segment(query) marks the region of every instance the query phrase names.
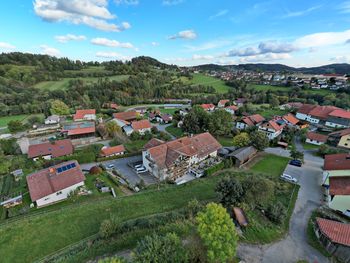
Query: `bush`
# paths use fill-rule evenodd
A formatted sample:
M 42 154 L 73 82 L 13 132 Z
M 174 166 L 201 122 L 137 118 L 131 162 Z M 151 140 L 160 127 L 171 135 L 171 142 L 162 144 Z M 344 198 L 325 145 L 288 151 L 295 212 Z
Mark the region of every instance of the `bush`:
M 239 180 L 233 177 L 225 177 L 219 181 L 215 189 L 216 192 L 218 193 L 220 202 L 223 206 L 227 208 L 231 206 L 232 205 L 236 205 L 242 201 L 243 194 L 244 194 L 242 185 L 241 184 Z
M 98 263 L 126 263 L 126 261 L 124 259 L 116 257 L 113 257 L 109 258 L 105 258 L 98 261 Z
M 100 226 L 99 233 L 102 238 L 108 238 L 114 234 L 117 228 L 115 223 L 114 220 L 108 219 L 107 219 L 103 221 L 102 222 Z
M 209 168 L 205 171 L 205 175 L 208 176 L 214 174 L 214 173 L 223 169 L 224 169 L 224 165 L 225 166 L 223 162 L 220 163 L 215 165 Z
M 277 203 L 269 205 L 266 211 L 266 215 L 269 220 L 275 223 L 281 224 L 284 220 L 286 218 L 287 212 L 286 208 L 284 206 L 281 202 L 277 202 Z

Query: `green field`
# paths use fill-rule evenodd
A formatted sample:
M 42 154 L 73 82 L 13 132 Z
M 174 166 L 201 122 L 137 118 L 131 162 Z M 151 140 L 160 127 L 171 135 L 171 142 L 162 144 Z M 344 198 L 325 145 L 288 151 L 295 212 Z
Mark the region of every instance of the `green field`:
M 282 116 L 284 115 L 289 111 L 285 110 L 281 110 L 278 108 L 274 108 L 276 109 L 261 109 L 257 110 L 256 114 L 257 113 L 261 115 L 267 119 L 271 119 L 274 116 Z
M 182 129 L 177 127 L 175 127 L 171 125 L 171 126 L 166 127 L 165 130 L 169 133 L 177 138 L 179 138 L 185 135 L 184 134 L 184 133 Z
M 7 127 L 7 125 L 10 121 L 15 120 L 23 121 L 24 120 L 29 116 L 24 114 L 23 114 L 21 115 L 16 115 L 10 116 L 0 117 L 0 127 Z
M 233 146 L 233 137 L 225 137 L 221 136 L 216 138 L 221 145 L 223 146 L 230 147 L 228 146 Z
M 287 164 L 288 164 L 289 158 L 279 156 L 271 154 L 267 154 L 263 159 L 254 165 L 251 169 L 251 171 L 272 175 L 274 177 L 279 177 L 283 172 Z
M 253 84 L 249 84 L 249 87 L 254 89 L 258 91 L 269 91 L 267 90 L 276 91 L 287 91 L 293 89 L 292 87 L 279 86 L 265 85 Z M 306 89 L 305 92 L 314 94 L 325 95 L 333 94 L 334 92 L 328 89 L 313 89 L 309 88 L 311 89 Z
M 60 80 L 56 81 L 44 81 L 36 84 L 33 86 L 40 89 L 49 90 L 64 90 L 68 88 L 69 86 L 69 81 L 72 80 L 77 79 L 81 79 L 87 82 L 96 82 L 100 79 L 104 79 L 107 78 L 112 81 L 121 81 L 125 80 L 130 76 L 128 75 L 115 75 L 117 76 L 103 77 L 93 77 L 73 78 L 64 78 Z
M 204 75 L 202 74 L 193 74 L 193 79 L 189 80 L 186 80 L 191 84 L 196 85 L 211 86 L 215 89 L 217 93 L 222 94 L 227 93 L 230 88 L 231 87 L 227 86 L 223 80 L 213 77 Z

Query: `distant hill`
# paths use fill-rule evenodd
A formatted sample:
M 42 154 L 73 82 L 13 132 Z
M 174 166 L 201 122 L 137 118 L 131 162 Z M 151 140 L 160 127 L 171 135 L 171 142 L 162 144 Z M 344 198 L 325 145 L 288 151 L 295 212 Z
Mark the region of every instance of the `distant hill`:
M 198 70 L 213 70 L 217 71 L 238 70 L 260 71 L 263 72 L 298 72 L 306 74 L 350 74 L 350 64 L 342 63 L 344 64 L 333 64 L 316 67 L 312 67 L 308 68 L 304 67 L 300 68 L 291 67 L 281 64 L 259 64 L 250 64 L 228 65 L 222 65 L 224 66 L 213 64 L 206 64 L 193 67 Z

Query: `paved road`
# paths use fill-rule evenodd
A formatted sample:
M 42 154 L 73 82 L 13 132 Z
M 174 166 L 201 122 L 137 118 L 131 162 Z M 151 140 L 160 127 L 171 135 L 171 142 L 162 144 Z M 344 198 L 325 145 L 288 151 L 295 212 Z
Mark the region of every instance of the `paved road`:
M 311 212 L 321 204 L 322 196 L 322 192 L 321 187 L 323 159 L 318 157 L 313 156 L 311 151 L 304 151 L 298 142 L 296 147 L 300 150 L 303 150 L 305 163 L 302 168 L 297 168 L 300 172 L 299 182 L 301 186 L 290 223 L 289 234 L 282 240 L 273 244 L 260 246 L 241 244 L 238 250 L 238 255 L 247 262 L 252 263 L 258 262 L 267 263 L 293 263 L 303 259 L 312 262 L 325 263 L 330 261 L 322 255 L 315 249 L 308 245 L 306 231 L 308 221 L 311 215 Z M 284 151 L 281 155 L 287 154 Z M 275 150 L 279 153 L 279 148 Z M 272 151 L 270 148 L 268 152 Z
M 163 125 L 159 124 L 153 125 L 157 127 L 158 131 L 161 131 L 166 133 L 170 135 L 171 136 L 171 140 L 177 139 L 176 138 L 176 137 L 169 133 L 164 129 L 167 129 L 165 128 L 174 124 L 170 123 L 169 124 L 165 124 Z

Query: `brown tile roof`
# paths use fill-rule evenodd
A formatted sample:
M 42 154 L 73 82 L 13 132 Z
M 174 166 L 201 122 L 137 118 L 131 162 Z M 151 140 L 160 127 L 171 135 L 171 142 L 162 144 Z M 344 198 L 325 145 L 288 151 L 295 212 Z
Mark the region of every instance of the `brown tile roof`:
M 141 120 L 139 121 L 135 121 L 131 123 L 131 125 L 133 129 L 133 130 L 137 131 L 143 129 L 148 129 L 152 127 L 150 122 L 148 121 L 150 120 Z
M 67 139 L 63 140 L 60 140 L 52 142 L 41 143 L 41 144 L 30 145 L 28 149 L 28 156 L 29 158 L 33 158 L 41 156 L 50 155 L 54 158 L 71 154 L 73 153 L 73 146 L 71 140 Z
M 253 126 L 264 121 L 265 119 L 264 117 L 259 114 L 255 114 L 253 115 L 247 116 L 242 118 L 242 121 L 248 125 L 249 126 Z
M 333 111 L 328 115 L 331 116 L 337 117 L 339 118 L 350 119 L 350 111 L 347 111 L 342 109 L 338 109 Z
M 341 153 L 339 154 L 335 154 L 327 155 L 325 156 L 324 165 L 324 170 L 350 170 L 350 154 L 348 153 Z
M 272 120 L 271 120 L 267 122 L 262 124 L 261 126 L 264 127 L 268 128 L 272 129 L 271 128 L 276 131 L 278 131 L 282 130 L 284 126 L 283 125 L 279 125 L 276 121 Z
M 298 112 L 304 114 L 309 114 L 311 111 L 312 110 L 316 107 L 317 107 L 317 105 L 305 104 L 304 104 L 299 108 Z
M 328 138 L 328 136 L 326 135 L 321 134 L 313 132 L 308 132 L 307 134 L 307 138 L 311 140 L 313 140 L 321 142 L 327 142 Z
M 201 104 L 200 106 L 205 110 L 209 110 L 215 108 L 215 105 L 213 104 Z
M 81 170 L 79 163 L 76 161 L 68 161 L 39 171 L 30 175 L 26 177 L 31 199 L 33 202 L 46 196 L 76 184 L 84 181 L 85 177 Z M 71 164 L 76 166 L 61 172 L 57 172 L 61 167 L 65 167 Z
M 126 121 L 136 120 L 139 115 L 140 114 L 135 111 L 128 111 L 126 112 L 114 113 L 113 116 L 114 118 Z
M 340 136 L 340 137 L 350 134 L 350 128 L 342 130 L 341 130 L 330 133 L 329 136 Z
M 335 243 L 344 245 L 346 246 L 350 246 L 350 224 L 343 223 L 331 220 L 320 218 L 316 218 L 316 221 L 322 233 L 328 237 L 331 241 Z
M 152 138 L 151 140 L 144 145 L 143 149 L 146 150 L 148 149 L 162 144 L 165 143 L 165 142 L 156 138 Z
M 226 106 L 224 105 L 230 101 L 226 99 L 225 99 L 221 100 L 218 102 L 218 105 L 223 105 Z
M 333 112 L 335 110 L 340 109 L 334 106 L 316 106 L 316 107 L 312 109 L 309 113 L 311 116 L 316 117 L 320 119 L 327 119 L 327 118 L 331 112 Z
M 205 156 L 221 148 L 221 146 L 217 140 L 209 133 L 204 133 L 189 137 L 183 137 L 176 140 L 167 142 L 151 148 L 147 148 L 152 158 L 157 164 L 160 167 L 170 167 L 174 165 L 174 161 L 181 155 L 188 156 L 194 156 L 196 155 L 200 158 Z
M 89 115 L 96 114 L 96 110 L 94 109 L 89 109 L 85 110 L 77 110 L 74 116 L 73 117 L 74 120 L 79 120 L 83 119 L 85 115 Z
M 350 195 L 350 176 L 333 176 L 329 177 L 329 187 L 330 185 L 329 191 L 330 195 Z
M 100 157 L 101 156 L 105 157 L 107 156 L 114 155 L 112 154 L 117 154 L 125 152 L 125 147 L 122 145 L 116 145 L 118 146 L 109 147 L 105 147 L 101 149 Z
M 93 127 L 80 128 L 72 129 L 73 130 L 68 130 L 68 136 L 75 135 L 80 135 L 84 134 L 95 133 L 95 126 L 91 126 Z
M 234 105 L 229 106 L 225 107 L 227 109 L 231 109 L 235 111 L 239 110 L 238 109 L 238 107 Z
M 284 119 L 293 125 L 297 125 L 295 124 L 299 123 L 299 121 L 293 114 L 289 113 L 285 115 L 284 114 L 283 119 Z

